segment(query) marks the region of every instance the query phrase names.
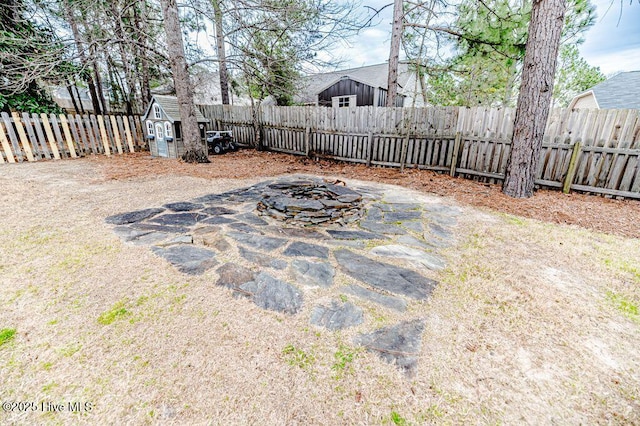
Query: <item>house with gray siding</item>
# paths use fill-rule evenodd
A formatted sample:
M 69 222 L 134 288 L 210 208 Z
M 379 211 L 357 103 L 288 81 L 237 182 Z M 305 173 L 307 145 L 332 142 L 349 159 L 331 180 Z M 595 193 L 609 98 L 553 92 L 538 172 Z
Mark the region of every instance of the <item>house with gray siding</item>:
M 185 149 L 182 137 L 180 110 L 176 97 L 172 96 L 158 95 L 154 95 L 142 119 L 145 131 L 145 136 L 148 138 L 151 155 L 157 157 L 180 158 L 185 153 Z M 196 109 L 196 117 L 199 125 L 202 143 L 204 152 L 207 152 L 207 146 L 205 140 L 205 128 L 209 120 L 204 117 L 197 107 Z
M 629 72 L 622 72 L 600 83 L 588 90 L 576 96 L 569 104 L 569 108 L 576 109 L 582 108 L 589 109 L 640 109 L 640 71 L 633 71 Z

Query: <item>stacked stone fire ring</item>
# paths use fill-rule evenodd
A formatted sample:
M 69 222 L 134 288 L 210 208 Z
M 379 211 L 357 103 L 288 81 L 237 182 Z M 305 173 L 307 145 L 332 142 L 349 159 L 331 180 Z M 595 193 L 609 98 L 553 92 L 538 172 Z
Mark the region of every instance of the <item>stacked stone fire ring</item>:
M 291 225 L 306 226 L 338 224 L 343 225 L 355 222 L 361 218 L 363 213 L 363 203 L 361 194 L 343 185 L 308 180 L 299 180 L 286 183 L 276 183 L 268 185 L 257 205 L 257 209 L 261 215 L 266 215 Z

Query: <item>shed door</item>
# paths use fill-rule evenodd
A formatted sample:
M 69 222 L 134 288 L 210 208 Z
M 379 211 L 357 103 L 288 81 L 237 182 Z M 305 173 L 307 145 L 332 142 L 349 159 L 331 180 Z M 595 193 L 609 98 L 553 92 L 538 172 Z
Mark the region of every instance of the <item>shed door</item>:
M 167 142 L 164 136 L 164 127 L 162 122 L 158 122 L 155 124 L 156 136 L 156 141 L 158 152 L 158 157 L 168 157 L 168 149 Z

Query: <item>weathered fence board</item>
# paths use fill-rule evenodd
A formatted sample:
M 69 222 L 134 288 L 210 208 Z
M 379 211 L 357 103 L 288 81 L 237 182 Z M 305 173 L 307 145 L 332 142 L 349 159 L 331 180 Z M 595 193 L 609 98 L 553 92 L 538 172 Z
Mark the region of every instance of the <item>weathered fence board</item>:
M 47 140 L 45 135 L 43 131 L 42 123 L 40 122 L 39 118 L 35 112 L 31 116 L 31 121 L 32 125 L 35 130 L 40 146 L 41 151 L 45 159 L 51 159 L 51 154 Z M 28 113 L 24 113 L 23 116 L 28 117 Z
M 0 142 L 3 148 L 5 156 L 6 156 L 7 162 L 11 163 L 15 163 L 15 160 L 14 155 L 12 151 L 11 146 L 5 134 L 4 127 L 3 123 L 0 122 Z M 1 155 L 0 155 L 1 158 L 3 156 Z
M 8 139 L 11 143 L 12 149 L 14 154 L 17 158 L 18 162 L 23 162 L 23 152 L 18 143 L 18 141 L 12 120 L 10 116 L 5 112 L 0 114 L 8 135 Z
M 129 152 L 149 149 L 143 133 L 139 117 L 123 116 L 63 115 L 31 114 L 14 112 L 10 115 L 4 111 L 0 116 L 0 155 L 2 163 L 9 162 L 36 161 L 43 159 L 57 159 L 107 153 L 109 155 L 113 152 L 123 153 L 127 147 Z
M 52 129 L 51 125 L 46 115 L 47 114 L 42 113 L 40 117 L 49 143 L 49 145 L 54 156 L 54 158 L 59 160 L 61 158 L 56 142 Z
M 264 106 L 254 111 L 252 107 L 209 105 L 200 108 L 214 130 L 233 130 L 236 142 L 252 146 L 256 145 L 256 128 L 262 136 L 261 143 L 265 149 L 320 158 L 329 158 L 366 164 L 405 168 L 412 167 L 439 171 L 485 181 L 496 182 L 503 180 L 510 151 L 515 110 L 480 107 L 472 108 L 386 108 L 368 107 L 346 108 Z M 549 116 L 536 176 L 538 185 L 560 189 L 568 185 L 575 190 L 597 189 L 590 192 L 629 197 L 640 198 L 640 159 L 637 151 L 640 147 L 640 110 L 577 110 L 553 109 Z M 579 141 L 578 152 L 573 149 Z
M 42 153 L 39 146 L 29 115 L 23 112 L 21 120 L 27 135 L 29 142 L 29 144 L 36 159 L 42 159 Z M 14 119 L 15 122 L 15 116 Z

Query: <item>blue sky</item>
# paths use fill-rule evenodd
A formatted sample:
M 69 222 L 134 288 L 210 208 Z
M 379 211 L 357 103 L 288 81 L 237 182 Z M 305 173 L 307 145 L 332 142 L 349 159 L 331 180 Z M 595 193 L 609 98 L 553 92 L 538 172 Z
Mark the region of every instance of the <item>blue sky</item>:
M 580 46 L 580 53 L 590 65 L 599 66 L 602 72 L 609 75 L 622 71 L 640 70 L 640 0 L 592 0 L 598 15 L 595 25 L 584 35 L 585 43 Z M 342 56 L 345 60 L 341 68 L 347 68 L 380 63 L 388 60 L 392 11 L 390 6 L 383 13 L 376 26 L 364 30 L 349 42 L 345 42 L 338 46 L 335 53 Z M 363 0 L 363 4 L 379 8 L 392 0 Z
M 617 0 L 612 4 L 610 0 L 592 0 L 596 6 L 598 17 L 595 25 L 585 34 L 585 43 L 579 47 L 583 57 L 592 65 L 600 67 L 605 74 L 609 74 L 620 71 L 627 71 L 640 70 L 640 1 L 634 0 L 631 5 L 629 0 Z

